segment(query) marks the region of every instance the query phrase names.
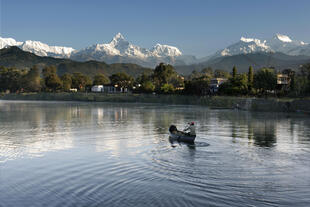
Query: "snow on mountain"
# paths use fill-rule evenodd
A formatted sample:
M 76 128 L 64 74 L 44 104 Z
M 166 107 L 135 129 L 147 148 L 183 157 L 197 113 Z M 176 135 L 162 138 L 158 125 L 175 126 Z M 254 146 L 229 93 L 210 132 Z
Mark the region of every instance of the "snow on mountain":
M 73 48 L 69 47 L 51 46 L 50 46 L 39 41 L 34 41 L 28 40 L 26 41 L 19 47 L 25 51 L 31 52 L 37 55 L 42 56 L 49 56 L 61 58 L 68 58 L 72 55 L 70 54 L 75 51 Z
M 71 55 L 75 50 L 74 49 L 70 47 L 50 46 L 39 41 L 36 41 L 28 40 L 24 42 L 18 42 L 15 40 L 11 38 L 1 38 L 0 36 L 0 49 L 11 46 L 17 46 L 21 48 L 22 50 L 34 53 L 35 54 L 41 56 L 49 56 L 63 58 L 69 58 Z
M 19 46 L 23 43 L 21 42 L 17 42 L 15 39 L 11 38 L 4 38 L 0 37 L 0 49 L 11 46 Z
M 307 43 L 301 41 L 293 40 L 286 35 L 280 34 L 276 34 L 274 37 L 268 40 L 261 40 L 253 38 L 249 38 L 241 37 L 240 41 L 225 48 L 215 53 L 211 58 L 215 58 L 223 56 L 231 56 L 233 55 L 244 54 L 262 52 L 281 52 L 288 55 L 303 55 L 310 56 L 310 45 Z
M 180 56 L 182 55 L 181 51 L 177 48 L 172 46 L 157 44 L 150 50 L 153 55 L 161 57 L 162 56 Z
M 129 62 L 143 65 L 144 66 L 153 67 L 160 62 L 164 62 L 172 64 L 176 63 L 176 57 L 180 57 L 182 55 L 181 51 L 177 48 L 172 46 L 166 45 L 157 44 L 150 49 L 141 48 L 141 47 L 134 45 L 127 41 L 121 33 L 117 33 L 109 43 L 97 44 L 91 46 L 76 52 L 72 54 L 71 58 L 75 60 L 82 61 L 91 60 L 104 61 L 108 63 L 125 62 Z M 178 61 L 182 61 L 180 58 Z
M 270 52 L 273 50 L 266 44 L 266 40 L 262 41 L 258 39 L 241 37 L 241 38 L 237 43 L 233 44 L 226 48 L 215 53 L 211 58 L 214 58 L 224 56 L 229 56 L 241 54 L 245 54 L 259 52 Z
M 125 39 L 121 33 L 118 33 L 112 40 L 110 43 L 102 44 L 96 44 L 81 50 L 74 54 L 73 57 L 82 56 L 89 56 L 89 58 L 99 59 L 100 60 L 105 57 L 100 58 L 100 56 L 115 56 L 130 57 L 140 59 L 144 59 L 158 57 L 165 57 L 169 56 L 173 57 L 182 55 L 178 48 L 166 45 L 157 44 L 150 50 L 134 45 L 130 43 Z
M 132 44 L 125 39 L 121 33 L 117 33 L 109 43 L 95 44 L 86 48 L 77 51 L 70 47 L 50 46 L 44 43 L 37 41 L 28 40 L 24 42 L 19 42 L 11 38 L 0 38 L 0 49 L 11 46 L 17 46 L 23 50 L 33 53 L 40 56 L 48 56 L 60 58 L 69 58 L 80 61 L 95 60 L 100 61 L 104 61 L 108 63 L 133 63 L 140 64 L 144 66 L 153 67 L 158 63 L 163 62 L 173 64 L 177 62 L 180 64 L 184 64 L 186 62 L 191 62 L 195 59 L 188 57 L 180 58 L 182 55 L 181 51 L 177 48 L 172 46 L 157 44 L 150 49 L 146 49 Z M 178 60 L 175 59 L 178 57 Z
M 289 38 L 291 37 L 285 36 L 287 35 L 276 34 L 274 38 L 279 40 L 283 42 L 291 42 L 293 41 Z
M 17 46 L 26 51 L 28 51 L 40 56 L 50 56 L 60 58 L 70 58 L 79 61 L 95 60 L 100 61 L 104 61 L 108 63 L 134 63 L 149 67 L 153 67 L 161 62 L 177 65 L 194 64 L 204 62 L 214 58 L 244 54 L 255 53 L 260 52 L 264 53 L 277 52 L 281 52 L 288 55 L 301 55 L 310 56 L 310 44 L 300 41 L 294 40 L 287 35 L 279 34 L 274 35 L 272 38 L 266 40 L 262 40 L 254 38 L 241 37 L 239 41 L 223 49 L 218 51 L 214 54 L 204 58 L 198 59 L 194 56 L 187 55 L 183 55 L 181 51 L 176 47 L 158 44 L 149 49 L 143 48 L 135 45 L 126 40 L 122 34 L 118 32 L 109 43 L 95 44 L 77 51 L 70 47 L 50 46 L 44 43 L 37 41 L 28 40 L 24 42 L 19 42 L 11 38 L 0 38 L 0 49 L 11 46 Z
M 281 52 L 288 55 L 307 55 L 302 52 L 308 44 L 301 41 L 293 40 L 289 37 L 285 35 L 277 34 L 272 38 L 273 39 L 268 40 L 268 43 L 273 50 L 273 51 L 280 52 Z

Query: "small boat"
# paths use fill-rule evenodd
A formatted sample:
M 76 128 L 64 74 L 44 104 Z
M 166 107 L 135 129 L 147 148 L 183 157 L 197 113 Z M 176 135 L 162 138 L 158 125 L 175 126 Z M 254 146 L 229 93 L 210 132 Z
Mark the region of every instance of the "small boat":
M 193 143 L 195 141 L 196 135 L 190 135 L 187 133 L 177 130 L 176 126 L 172 125 L 169 128 L 170 135 L 169 138 L 173 141 L 184 142 Z

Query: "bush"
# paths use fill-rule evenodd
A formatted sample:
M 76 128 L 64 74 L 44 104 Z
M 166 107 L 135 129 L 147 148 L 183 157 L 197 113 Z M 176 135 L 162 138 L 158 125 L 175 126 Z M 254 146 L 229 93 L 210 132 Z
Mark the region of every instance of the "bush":
M 175 90 L 172 84 L 165 84 L 160 88 L 162 89 L 160 89 L 162 93 L 166 94 L 170 94 L 174 92 Z

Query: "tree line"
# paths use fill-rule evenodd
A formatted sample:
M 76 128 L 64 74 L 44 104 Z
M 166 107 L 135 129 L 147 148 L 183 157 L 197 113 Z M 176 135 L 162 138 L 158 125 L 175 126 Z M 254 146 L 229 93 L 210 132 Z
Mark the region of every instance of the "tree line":
M 232 72 L 223 76 L 227 81 L 220 85 L 218 93 L 221 95 L 243 95 L 260 96 L 265 95 L 288 96 L 304 96 L 310 94 L 310 64 L 302 65 L 298 70 L 286 69 L 279 73 L 273 68 L 262 68 L 258 70 L 254 71 L 253 67 L 250 66 L 247 73 L 238 73 L 236 67 L 233 67 Z M 277 75 L 285 75 L 286 80 L 289 84 L 277 84 Z M 200 76 L 215 77 L 212 73 L 212 69 L 208 68 L 210 69 L 206 70 L 207 74 L 208 75 L 202 74 Z M 207 81 L 211 81 L 209 77 Z
M 282 87 L 277 84 L 277 71 L 272 68 L 263 68 L 256 71 L 250 66 L 247 73 L 238 73 L 237 67 L 233 67 L 231 73 L 221 70 L 214 70 L 208 67 L 199 72 L 194 71 L 189 75 L 184 77 L 178 74 L 172 65 L 160 63 L 151 74 L 141 74 L 137 79 L 123 72 L 116 73 L 108 77 L 101 73 L 97 74 L 92 77 L 78 72 L 70 74 L 68 73 L 58 77 L 56 66 L 48 66 L 40 70 L 35 66 L 28 70 L 21 70 L 14 68 L 10 68 L 0 67 L 0 91 L 5 92 L 9 91 L 14 93 L 27 92 L 57 92 L 70 91 L 71 87 L 81 91 L 89 91 L 92 85 L 105 85 L 110 84 L 118 87 L 131 89 L 133 92 L 142 93 L 184 94 L 195 95 L 211 95 L 210 84 L 212 79 L 217 78 L 221 78 L 226 81 L 219 86 L 217 94 L 222 95 L 249 95 L 256 96 L 272 94 L 296 96 L 310 95 L 310 64 L 304 65 L 297 70 L 286 69 L 282 71 L 282 74 L 286 74 L 290 81 L 289 85 Z
M 118 73 L 111 75 L 113 76 L 108 77 L 101 73 L 97 74 L 92 78 L 89 76 L 79 72 L 73 73 L 66 73 L 62 76 L 58 76 L 57 72 L 57 68 L 54 66 L 48 66 L 44 68 L 40 71 L 39 67 L 34 66 L 28 70 L 20 70 L 16 68 L 7 68 L 0 66 L 0 91 L 3 92 L 9 91 L 14 93 L 27 92 L 57 92 L 70 91 L 73 87 L 79 91 L 85 91 L 89 90 L 92 85 L 118 84 L 122 87 L 123 82 L 133 82 L 134 78 L 124 73 Z

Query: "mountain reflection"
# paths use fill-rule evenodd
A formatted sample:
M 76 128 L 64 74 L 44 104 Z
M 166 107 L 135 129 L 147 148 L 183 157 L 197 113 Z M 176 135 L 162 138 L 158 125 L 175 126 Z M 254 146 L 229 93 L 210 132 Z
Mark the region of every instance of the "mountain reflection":
M 260 147 L 280 147 L 281 142 L 292 142 L 301 143 L 310 135 L 301 133 L 309 133 L 309 120 L 302 117 L 288 117 L 284 114 L 268 113 L 254 113 L 225 110 L 210 110 L 204 107 L 182 106 L 173 106 L 138 104 L 114 104 L 92 103 L 54 102 L 18 102 L 0 101 L 0 161 L 28 156 L 42 156 L 45 152 L 71 149 L 85 144 L 99 152 L 108 152 L 116 156 L 128 153 L 127 149 L 136 149 L 135 153 L 141 153 L 145 150 L 152 150 L 143 145 L 145 140 L 150 140 L 154 143 L 167 142 L 168 129 L 171 124 L 175 124 L 181 129 L 188 121 L 195 121 L 197 126 L 197 139 L 212 139 L 212 137 L 229 137 L 235 142 L 246 139 L 249 144 Z

